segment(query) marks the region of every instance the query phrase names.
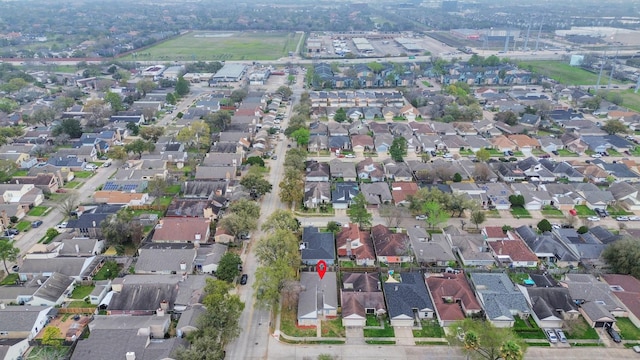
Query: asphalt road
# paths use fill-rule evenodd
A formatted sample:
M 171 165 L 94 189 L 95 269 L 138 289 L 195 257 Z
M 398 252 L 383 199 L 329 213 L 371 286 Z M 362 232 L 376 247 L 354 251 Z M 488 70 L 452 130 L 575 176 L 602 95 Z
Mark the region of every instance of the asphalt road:
M 62 213 L 55 202 L 45 201 L 44 205 L 49 206 L 51 209 L 47 215 L 39 218 L 44 223 L 37 228 L 31 229 L 27 232 L 21 234 L 15 238 L 15 246 L 19 248 L 21 256 L 18 260 L 19 266 L 22 260 L 22 256 L 42 238 L 45 236 L 47 229 L 52 228 L 67 218 L 67 214 Z M 106 168 L 98 168 L 93 176 L 87 179 L 80 188 L 72 190 L 67 190 L 66 196 L 76 196 L 79 202 L 90 202 L 95 190 L 99 185 L 103 184 L 105 180 L 112 176 L 117 170 L 117 166 L 113 166 Z M 8 265 L 10 268 L 13 264 Z

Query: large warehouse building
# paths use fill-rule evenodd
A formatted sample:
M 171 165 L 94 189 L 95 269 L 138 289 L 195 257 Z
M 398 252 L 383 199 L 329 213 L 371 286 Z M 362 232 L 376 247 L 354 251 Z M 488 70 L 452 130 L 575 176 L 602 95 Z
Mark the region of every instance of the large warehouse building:
M 216 82 L 233 82 L 240 81 L 246 72 L 247 70 L 247 66 L 240 64 L 226 64 L 213 76 L 212 80 Z

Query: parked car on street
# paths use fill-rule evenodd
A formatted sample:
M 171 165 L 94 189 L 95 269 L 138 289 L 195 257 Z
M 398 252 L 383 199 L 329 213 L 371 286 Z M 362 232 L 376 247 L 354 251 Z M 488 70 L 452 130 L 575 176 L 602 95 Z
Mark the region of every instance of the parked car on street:
M 587 218 L 587 220 L 592 221 L 598 221 L 601 219 L 597 216 L 591 216 Z
M 617 219 L 615 220 L 620 221 L 629 221 L 629 217 L 627 216 L 619 216 L 615 218 Z
M 418 215 L 414 218 L 417 220 L 426 220 L 427 218 L 427 216 L 425 215 Z
M 248 276 L 247 274 L 242 274 L 241 278 L 240 279 L 240 283 L 241 285 L 245 285 L 247 284 Z
M 43 222 L 40 220 L 35 220 L 37 221 L 33 221 L 31 225 L 33 229 L 34 228 L 38 228 L 41 224 L 42 225 Z

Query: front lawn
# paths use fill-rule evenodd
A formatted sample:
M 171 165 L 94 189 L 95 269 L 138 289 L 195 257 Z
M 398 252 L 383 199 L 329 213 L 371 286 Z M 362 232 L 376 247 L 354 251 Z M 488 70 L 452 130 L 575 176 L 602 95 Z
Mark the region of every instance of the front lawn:
M 173 196 L 161 196 L 163 197 L 156 198 L 155 202 L 154 200 L 154 205 L 158 205 L 168 207 L 171 202 L 173 198 Z
M 616 324 L 620 331 L 621 336 L 625 340 L 640 340 L 640 329 L 633 324 L 628 318 L 616 318 Z
M 366 322 L 365 326 L 380 326 L 380 322 L 377 317 L 376 315 L 368 314 L 366 316 Z
M 519 218 L 531 218 L 529 211 L 522 207 L 512 207 L 511 209 L 511 213 L 514 217 Z
M 17 170 L 11 175 L 15 177 L 28 176 L 28 170 Z
M 74 300 L 76 301 L 72 301 L 66 306 L 69 308 L 96 308 L 97 306 L 86 302 L 81 300 Z
M 383 322 L 384 324 L 384 328 L 382 329 L 364 329 L 364 336 L 367 337 L 394 337 L 395 333 L 393 328 L 385 318 Z
M 634 213 L 630 212 L 627 211 L 619 207 L 613 206 L 609 206 L 608 205 L 607 210 L 611 216 L 617 216 L 634 215 Z
M 64 188 L 69 189 L 73 189 L 77 188 L 80 184 L 80 182 L 78 181 L 68 181 L 64 186 Z
M 585 205 L 575 205 L 574 208 L 579 216 L 594 216 L 596 215 L 595 211 L 589 208 Z
M 15 228 L 22 232 L 26 231 L 31 228 L 31 222 L 24 220 L 22 220 L 15 225 Z
M 563 217 L 564 215 L 562 211 L 555 208 L 551 206 L 544 206 L 541 212 L 544 215 L 552 217 Z
M 544 333 L 537 325 L 533 319 L 529 318 L 523 320 L 516 316 L 514 327 L 514 331 L 517 336 L 522 339 L 546 339 L 546 335 Z
M 317 333 L 315 326 L 313 327 L 298 327 L 296 323 L 297 319 L 295 308 L 295 306 L 290 307 L 283 303 L 281 317 L 280 330 L 284 333 L 290 336 L 301 337 L 315 337 Z
M 420 330 L 413 330 L 413 336 L 415 337 L 428 338 L 426 337 L 433 338 L 439 338 L 444 336 L 444 332 L 443 330 L 436 321 L 421 321 L 422 329 Z
M 90 171 L 77 171 L 79 172 L 74 172 L 75 177 L 81 179 L 89 178 L 89 177 L 93 176 L 94 172 Z
M 564 149 L 560 149 L 558 150 L 559 156 L 570 157 L 577 156 L 577 154 L 568 150 Z
M 95 287 L 95 286 L 92 285 L 88 286 L 82 285 L 78 285 L 80 286 L 75 287 L 71 295 L 71 298 L 74 299 L 82 300 L 91 294 L 91 293 Z
M 28 213 L 29 216 L 33 216 L 37 217 L 42 216 L 46 213 L 49 208 L 45 206 L 36 206 L 32 208 Z
M 589 326 L 589 325 L 581 316 L 579 319 L 572 321 L 566 321 L 565 324 L 567 327 L 565 333 L 568 339 L 593 339 L 597 340 L 599 337 L 595 329 Z
M 15 285 L 16 281 L 20 278 L 19 277 L 17 273 L 11 273 L 3 279 L 0 283 L 0 285 Z
M 321 328 L 322 337 L 345 337 L 346 334 L 344 326 L 342 324 L 342 318 L 337 318 L 335 319 L 322 321 Z
M 499 210 L 495 209 L 491 210 L 486 211 L 486 217 L 489 218 L 501 218 Z

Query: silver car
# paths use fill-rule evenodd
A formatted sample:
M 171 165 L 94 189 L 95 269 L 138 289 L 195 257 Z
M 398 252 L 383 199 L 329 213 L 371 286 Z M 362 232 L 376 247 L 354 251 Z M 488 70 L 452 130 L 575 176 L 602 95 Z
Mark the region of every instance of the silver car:
M 556 343 L 558 342 L 558 338 L 555 333 L 554 330 L 550 329 L 545 329 L 545 332 L 551 344 L 552 343 Z
M 562 343 L 566 343 L 567 341 L 567 339 L 564 333 L 561 329 L 556 329 L 555 331 L 560 342 Z

